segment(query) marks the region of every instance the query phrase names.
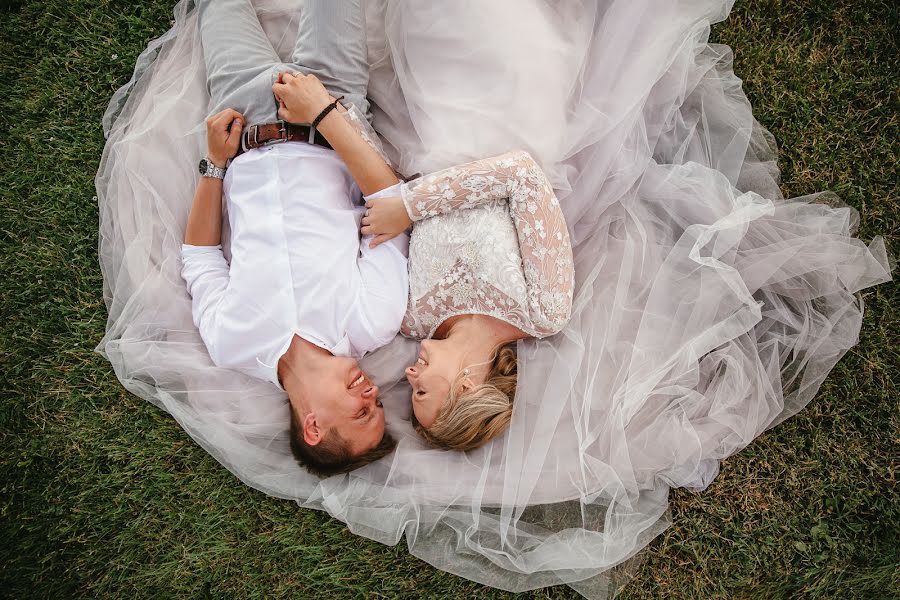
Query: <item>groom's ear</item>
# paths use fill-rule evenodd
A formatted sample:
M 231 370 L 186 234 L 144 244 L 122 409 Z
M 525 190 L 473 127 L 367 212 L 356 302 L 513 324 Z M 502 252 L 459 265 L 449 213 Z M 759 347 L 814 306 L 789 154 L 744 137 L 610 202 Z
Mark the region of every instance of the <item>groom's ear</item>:
M 317 423 L 315 413 L 310 412 L 303 418 L 303 438 L 306 443 L 311 446 L 316 446 L 322 441 L 322 434 L 321 429 Z

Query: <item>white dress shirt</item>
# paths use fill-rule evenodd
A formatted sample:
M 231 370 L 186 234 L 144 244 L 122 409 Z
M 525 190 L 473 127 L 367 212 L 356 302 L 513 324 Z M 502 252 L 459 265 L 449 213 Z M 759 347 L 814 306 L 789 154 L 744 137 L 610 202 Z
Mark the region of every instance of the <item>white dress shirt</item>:
M 220 246 L 182 246 L 183 275 L 192 299 L 192 315 L 215 365 L 237 369 L 280 386 L 277 373 L 278 359 L 286 352 L 295 334 L 335 355 L 359 357 L 390 342 L 399 330 L 408 296 L 408 235 L 404 234 L 371 250 L 368 246 L 371 237 L 360 239 L 359 224 L 365 209 L 360 201 L 361 195 L 346 166 L 333 150 L 309 144 L 291 142 L 251 150 L 234 159 L 225 176 L 224 192 L 231 231 L 231 264 L 227 263 Z M 398 195 L 398 185 L 369 196 Z

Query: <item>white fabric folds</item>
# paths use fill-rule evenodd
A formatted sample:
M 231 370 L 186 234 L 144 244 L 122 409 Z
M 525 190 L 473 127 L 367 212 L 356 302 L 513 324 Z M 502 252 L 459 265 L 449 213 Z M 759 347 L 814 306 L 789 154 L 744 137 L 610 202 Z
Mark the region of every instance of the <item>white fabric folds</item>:
M 287 441 L 287 400 L 274 386 L 213 365 L 191 319 L 191 305 L 180 272 L 180 247 L 204 145 L 208 95 L 193 3 L 185 0 L 175 8 L 175 25 L 140 56 L 133 80 L 114 95 L 103 121 L 108 138 L 96 183 L 100 207 L 100 256 L 109 316 L 107 334 L 99 346 L 126 388 L 172 414 L 191 437 L 248 485 L 342 519 L 352 532 L 391 545 L 405 537 L 411 553 L 444 570 L 504 590 L 521 591 L 564 582 L 591 599 L 609 596 L 630 559 L 666 527 L 669 487 L 705 488 L 717 474 L 719 462 L 809 403 L 834 363 L 857 341 L 864 306 L 856 292 L 891 278 L 884 246 L 880 238 L 867 245 L 853 237 L 858 214 L 827 194 L 787 200 L 780 196 L 773 139 L 756 121 L 732 69 L 730 48 L 707 43 L 710 24 L 726 17 L 731 1 L 587 0 L 513 0 L 444 2 L 372 0 L 368 9 L 372 100 L 388 153 L 404 174 L 424 173 L 521 147 L 530 152 L 550 176 L 565 212 L 574 247 L 576 282 L 572 321 L 554 338 L 520 343 L 519 390 L 509 433 L 468 455 L 425 448 L 409 424 L 409 391 L 401 372 L 413 359 L 416 343 L 400 338 L 362 362 L 382 389 L 389 427 L 401 440 L 395 454 L 351 474 L 320 481 L 295 465 Z M 302 1 L 260 0 L 256 7 L 276 48 L 290 50 Z

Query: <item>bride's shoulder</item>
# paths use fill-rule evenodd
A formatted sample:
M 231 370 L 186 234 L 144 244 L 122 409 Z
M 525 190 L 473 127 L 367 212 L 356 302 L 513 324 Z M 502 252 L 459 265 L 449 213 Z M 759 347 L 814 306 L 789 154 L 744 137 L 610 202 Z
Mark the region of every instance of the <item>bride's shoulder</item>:
M 488 329 L 498 337 L 509 341 L 528 338 L 529 334 L 523 331 L 518 327 L 513 324 L 491 315 L 481 314 L 473 315 L 473 322 L 477 323 L 479 327 L 483 327 Z

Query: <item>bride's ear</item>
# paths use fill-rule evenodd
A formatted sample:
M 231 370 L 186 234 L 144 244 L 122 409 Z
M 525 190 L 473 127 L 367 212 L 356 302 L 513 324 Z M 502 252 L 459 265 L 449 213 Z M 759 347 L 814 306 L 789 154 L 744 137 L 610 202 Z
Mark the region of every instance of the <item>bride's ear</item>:
M 303 438 L 306 443 L 311 446 L 316 446 L 321 442 L 322 436 L 321 430 L 317 423 L 314 412 L 309 412 L 303 420 Z

